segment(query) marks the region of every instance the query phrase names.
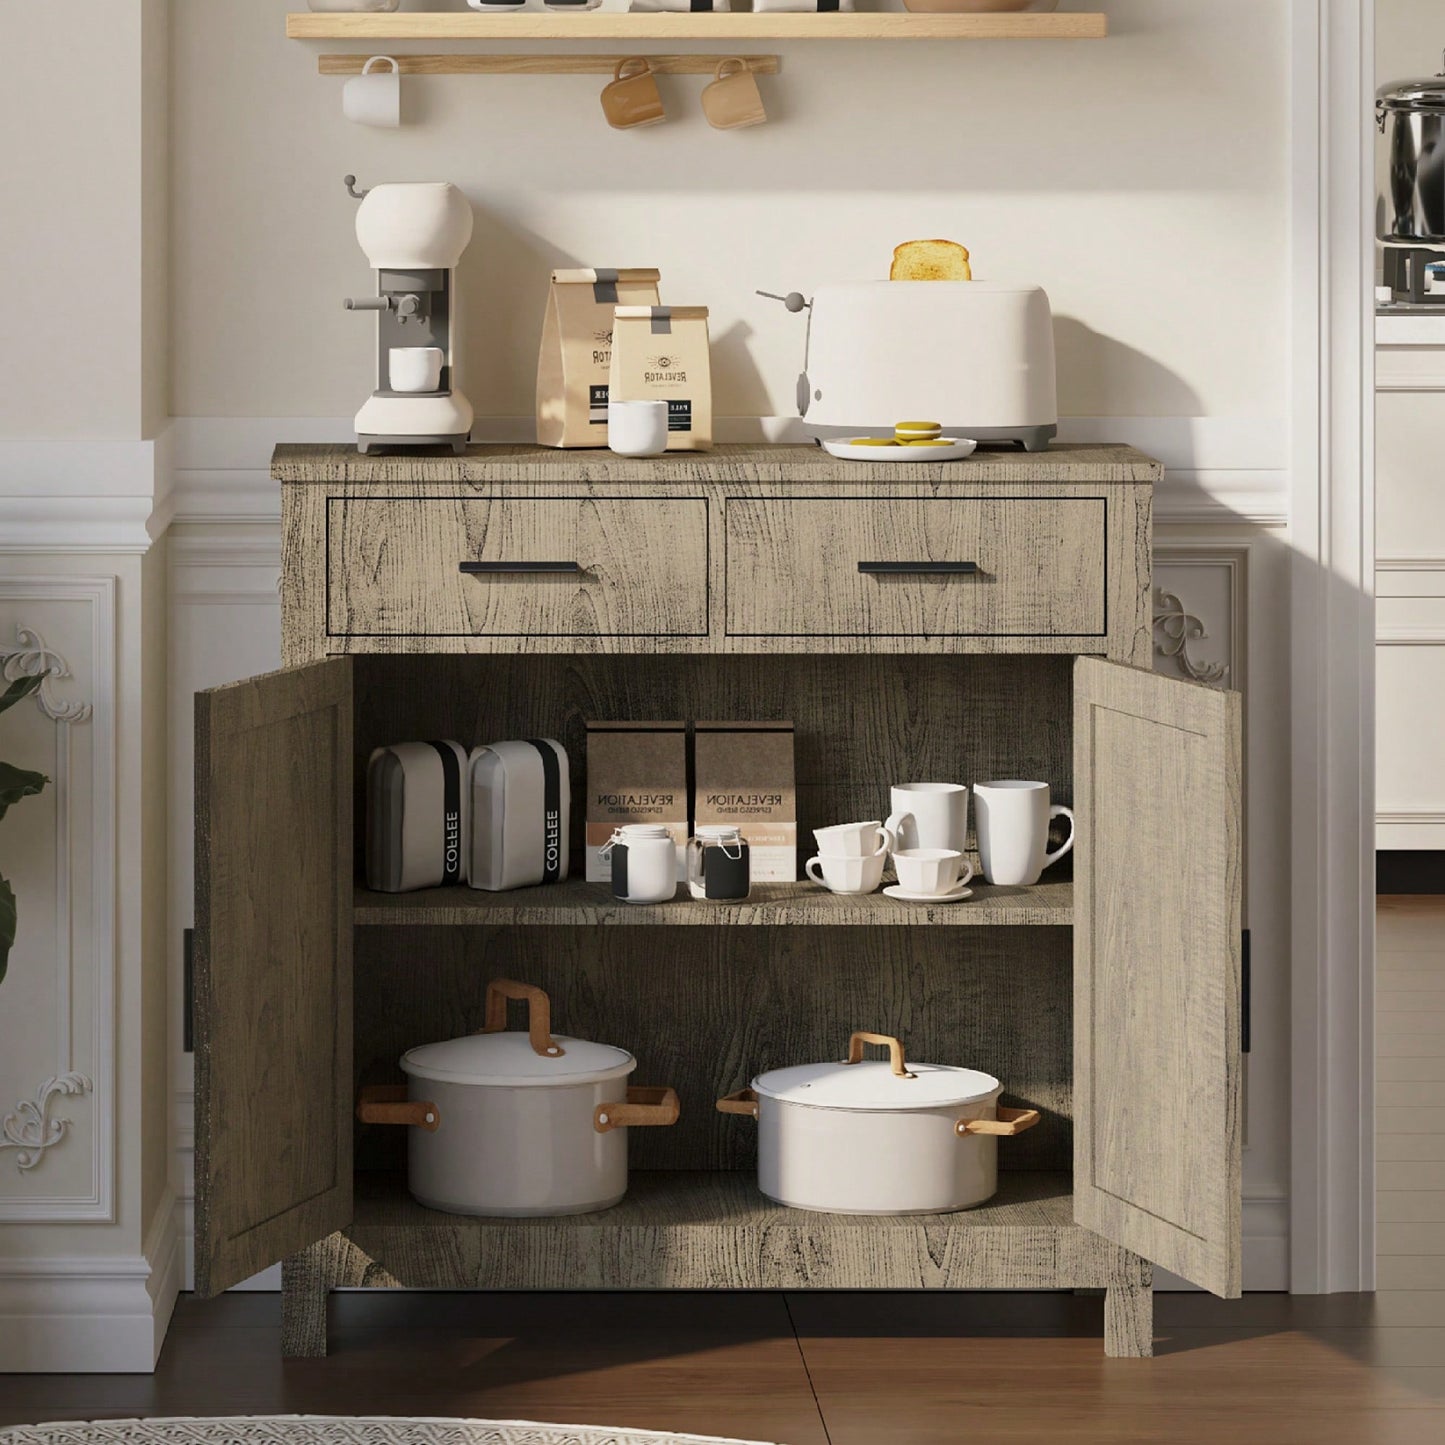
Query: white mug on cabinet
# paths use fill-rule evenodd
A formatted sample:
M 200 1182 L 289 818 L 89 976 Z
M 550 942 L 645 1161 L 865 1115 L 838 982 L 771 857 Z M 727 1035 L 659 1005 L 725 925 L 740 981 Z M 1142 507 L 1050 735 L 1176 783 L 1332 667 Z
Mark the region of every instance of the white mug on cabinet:
M 1038 882 L 1041 872 L 1072 851 L 1075 836 L 1072 811 L 1063 805 L 1050 805 L 1050 786 L 1043 782 L 1008 780 L 974 785 L 976 831 L 982 871 L 988 882 L 1008 886 L 1030 886 Z M 1048 852 L 1048 830 L 1052 819 L 1065 816 L 1070 822 L 1069 836 L 1058 849 Z
M 895 838 L 894 849 L 942 849 L 962 853 L 965 848 L 967 827 L 968 791 L 966 785 L 949 783 L 910 783 L 892 786 L 890 794 L 891 813 L 884 826 Z

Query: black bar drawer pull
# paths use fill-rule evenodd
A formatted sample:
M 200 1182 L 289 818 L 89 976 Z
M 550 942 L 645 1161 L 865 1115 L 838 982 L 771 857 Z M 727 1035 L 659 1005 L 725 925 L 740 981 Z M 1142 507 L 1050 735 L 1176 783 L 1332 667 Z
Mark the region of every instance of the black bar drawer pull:
M 581 564 L 575 561 L 462 561 L 459 565 L 460 572 L 469 575 L 514 575 L 535 573 L 546 574 L 580 574 L 583 570 Z
M 884 561 L 860 561 L 857 565 L 859 573 L 882 575 L 970 575 L 978 572 L 978 564 L 973 561 L 906 562 Z

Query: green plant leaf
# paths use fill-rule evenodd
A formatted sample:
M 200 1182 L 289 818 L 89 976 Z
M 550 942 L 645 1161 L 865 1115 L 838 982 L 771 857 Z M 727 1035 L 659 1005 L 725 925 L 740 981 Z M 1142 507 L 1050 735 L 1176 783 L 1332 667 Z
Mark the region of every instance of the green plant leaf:
M 4 692 L 0 694 L 0 714 L 38 690 L 49 675 L 47 671 L 37 676 L 23 676 L 11 682 Z
M 10 806 L 24 798 L 39 794 L 50 780 L 42 773 L 18 768 L 11 764 L 0 762 L 0 819 L 3 819 Z
M 9 955 L 16 935 L 17 919 L 16 899 L 12 887 L 4 877 L 0 874 L 0 983 L 4 980 L 7 971 Z

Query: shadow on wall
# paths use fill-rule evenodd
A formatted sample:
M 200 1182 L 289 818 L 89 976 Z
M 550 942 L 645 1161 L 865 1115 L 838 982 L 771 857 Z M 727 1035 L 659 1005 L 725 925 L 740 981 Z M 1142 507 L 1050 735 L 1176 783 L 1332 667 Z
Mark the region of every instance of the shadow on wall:
M 1177 374 L 1151 356 L 1094 329 L 1076 318 L 1055 314 L 1054 325 L 1059 387 L 1059 411 L 1062 416 L 1098 416 L 1127 415 L 1131 409 L 1130 398 L 1149 396 L 1153 415 L 1198 416 L 1207 410 L 1199 394 Z

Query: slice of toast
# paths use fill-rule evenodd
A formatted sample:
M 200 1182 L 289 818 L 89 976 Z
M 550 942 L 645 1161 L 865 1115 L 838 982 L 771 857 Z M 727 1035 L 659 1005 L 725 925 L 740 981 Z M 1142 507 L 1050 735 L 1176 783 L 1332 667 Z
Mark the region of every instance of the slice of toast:
M 940 239 L 908 241 L 895 248 L 889 279 L 897 281 L 970 281 L 972 277 L 968 250 L 959 243 Z

